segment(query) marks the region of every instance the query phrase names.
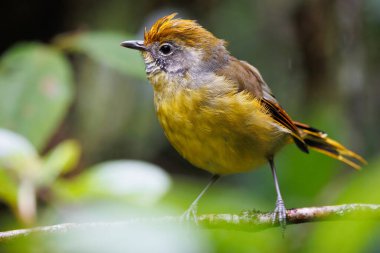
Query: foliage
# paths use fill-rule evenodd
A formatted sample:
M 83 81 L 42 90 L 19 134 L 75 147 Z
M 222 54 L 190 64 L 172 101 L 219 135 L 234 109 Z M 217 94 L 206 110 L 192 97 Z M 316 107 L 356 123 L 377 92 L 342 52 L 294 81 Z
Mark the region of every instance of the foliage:
M 138 56 L 116 46 L 128 35 L 95 32 L 93 33 L 69 34 L 59 36 L 54 45 L 47 45 L 35 43 L 25 43 L 19 44 L 8 50 L 1 59 L 0 66 L 0 126 L 7 129 L 0 129 L 0 181 L 2 185 L 0 192 L 1 199 L 11 207 L 17 217 L 25 223 L 30 224 L 35 222 L 36 206 L 36 199 L 40 190 L 45 190 L 55 186 L 58 190 L 59 184 L 55 185 L 56 180 L 63 174 L 68 173 L 77 166 L 80 156 L 80 144 L 73 140 L 68 140 L 61 143 L 42 156 L 38 154 L 47 144 L 49 140 L 59 126 L 73 99 L 73 70 L 65 56 L 65 52 L 72 52 L 85 54 L 92 59 L 124 73 L 140 79 L 144 77 L 143 72 L 137 70 L 143 66 L 136 63 Z M 104 179 L 106 175 L 120 175 L 119 179 L 130 178 L 130 175 L 115 174 L 116 164 L 109 164 L 107 170 L 101 169 L 102 165 L 88 173 L 94 180 L 96 175 L 102 173 L 98 178 Z M 84 182 L 91 182 L 88 176 L 84 175 L 75 180 L 69 181 L 71 185 L 78 184 L 84 190 L 83 185 L 93 188 L 94 187 Z M 116 186 L 116 184 L 109 184 L 99 188 L 100 193 L 111 186 Z M 119 168 L 130 167 L 136 167 L 137 165 L 119 164 Z M 141 171 L 149 166 L 143 165 Z M 113 190 L 112 194 L 120 194 Z M 65 189 L 70 189 L 67 183 Z
M 142 70 L 144 65 L 138 54 L 129 50 L 124 50 L 122 47 L 118 46 L 124 40 L 132 39 L 134 37 L 127 34 L 104 32 L 84 32 L 80 33 L 65 34 L 57 37 L 54 42 L 57 47 L 63 50 L 84 54 L 100 64 L 103 64 L 115 69 L 120 72 L 132 77 L 145 80 L 145 74 Z
M 31 224 L 35 222 L 36 206 L 36 196 L 39 189 L 50 187 L 53 181 L 55 181 L 61 173 L 66 172 L 74 168 L 77 164 L 79 157 L 80 151 L 78 143 L 72 140 L 68 140 L 60 144 L 49 152 L 46 156 L 40 157 L 36 150 L 28 140 L 21 136 L 8 130 L 0 129 L 0 181 L 3 182 L 4 187 L 1 188 L 0 193 L 2 200 L 8 204 L 14 211 L 16 216 L 18 216 L 24 223 Z
M 67 110 L 73 97 L 72 76 L 71 70 L 68 62 L 61 52 L 55 50 L 48 46 L 32 43 L 26 43 L 17 45 L 12 48 L 1 58 L 0 67 L 0 127 L 11 129 L 24 135 L 40 150 L 42 149 L 57 127 Z

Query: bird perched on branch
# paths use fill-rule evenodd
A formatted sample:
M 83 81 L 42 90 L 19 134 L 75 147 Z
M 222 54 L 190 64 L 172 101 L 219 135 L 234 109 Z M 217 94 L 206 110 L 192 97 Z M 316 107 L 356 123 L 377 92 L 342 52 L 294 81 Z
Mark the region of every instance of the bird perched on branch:
M 279 104 L 257 69 L 248 63 L 237 59 L 228 52 L 225 41 L 216 37 L 193 20 L 175 18 L 176 14 L 171 14 L 160 19 L 145 33 L 143 41 L 123 41 L 121 45 L 141 52 L 145 62 L 147 76 L 154 89 L 154 101 L 157 115 L 167 137 L 176 150 L 192 164 L 213 174 L 209 183 L 184 214 L 186 218 L 196 217 L 197 202 L 207 190 L 220 176 L 249 171 L 269 162 L 274 179 L 277 195 L 276 205 L 273 220 L 278 220 L 283 227 L 286 223 L 286 210 L 280 191 L 274 163 L 274 155 L 285 145 L 295 143 L 303 152 L 308 153 L 310 148 L 339 160 L 358 170 L 366 162 L 363 158 L 328 137 L 326 133 L 299 122 L 293 121 Z

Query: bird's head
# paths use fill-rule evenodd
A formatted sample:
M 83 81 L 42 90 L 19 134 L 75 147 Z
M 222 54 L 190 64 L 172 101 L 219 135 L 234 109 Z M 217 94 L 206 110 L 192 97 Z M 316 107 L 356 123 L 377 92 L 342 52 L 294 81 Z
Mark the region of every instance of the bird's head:
M 229 54 L 225 47 L 225 41 L 217 38 L 211 33 L 194 21 L 175 18 L 176 13 L 158 19 L 149 31 L 145 30 L 144 41 L 125 41 L 121 43 L 122 46 L 141 51 L 146 65 L 146 72 L 148 76 L 153 76 L 160 73 L 165 73 L 172 76 L 183 76 L 186 74 L 193 74 L 197 75 L 200 72 L 214 71 L 222 65 L 228 60 Z

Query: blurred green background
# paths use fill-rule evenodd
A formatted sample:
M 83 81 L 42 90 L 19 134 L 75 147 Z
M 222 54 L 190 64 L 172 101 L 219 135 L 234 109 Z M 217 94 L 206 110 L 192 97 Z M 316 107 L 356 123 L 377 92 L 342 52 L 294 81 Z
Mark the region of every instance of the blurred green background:
M 142 39 L 144 27 L 148 27 L 160 17 L 177 11 L 180 17 L 194 19 L 216 35 L 228 41 L 231 54 L 257 67 L 282 105 L 294 119 L 326 131 L 331 136 L 365 157 L 370 164 L 357 173 L 343 164 L 317 153 L 306 155 L 292 146 L 286 147 L 276 158 L 281 189 L 287 208 L 350 203 L 380 203 L 380 98 L 380 4 L 378 0 L 241 1 L 223 0 L 168 1 L 158 0 L 58 1 L 28 0 L 13 1 L 5 0 L 0 3 L 1 36 L 0 47 L 0 231 L 32 226 L 69 222 L 126 220 L 132 217 L 179 215 L 185 210 L 205 185 L 210 175 L 194 167 L 180 157 L 166 140 L 155 116 L 151 88 L 145 77 L 143 61 L 138 53 L 119 47 L 120 42 L 129 39 Z M 124 231 L 107 231 L 107 238 L 98 234 L 75 234 L 49 239 L 39 238 L 25 239 L 0 244 L 0 252 L 142 252 L 380 252 L 380 228 L 377 222 L 343 222 L 335 222 L 289 226 L 283 239 L 279 228 L 257 233 L 217 230 L 201 230 L 178 226 L 162 228 L 148 225 L 134 226 Z M 254 172 L 226 177 L 216 184 L 200 202 L 199 213 L 224 213 L 253 209 L 273 211 L 276 196 L 270 170 L 265 166 Z

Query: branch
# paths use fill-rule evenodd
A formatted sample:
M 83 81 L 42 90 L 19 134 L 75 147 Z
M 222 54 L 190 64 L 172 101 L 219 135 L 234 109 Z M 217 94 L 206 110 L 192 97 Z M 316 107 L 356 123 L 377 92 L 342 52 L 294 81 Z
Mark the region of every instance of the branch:
M 344 204 L 344 205 L 313 207 L 296 208 L 287 210 L 287 225 L 311 222 L 322 221 L 347 220 L 380 220 L 380 205 L 374 204 Z M 132 224 L 138 224 L 149 223 L 166 225 L 169 223 L 181 223 L 180 217 L 169 216 L 158 218 L 145 218 L 133 219 L 122 222 L 104 222 L 82 223 L 67 223 L 55 225 L 8 231 L 4 232 L 0 232 L 0 242 L 4 241 L 37 234 L 51 234 L 66 233 L 75 230 L 86 230 L 95 229 L 101 232 L 103 229 L 122 228 Z M 203 227 L 214 229 L 226 229 L 255 232 L 270 228 L 279 226 L 278 222 L 272 223 L 272 217 L 273 213 L 269 212 L 265 213 L 258 211 L 246 211 L 239 214 L 205 214 L 197 217 L 198 224 Z

